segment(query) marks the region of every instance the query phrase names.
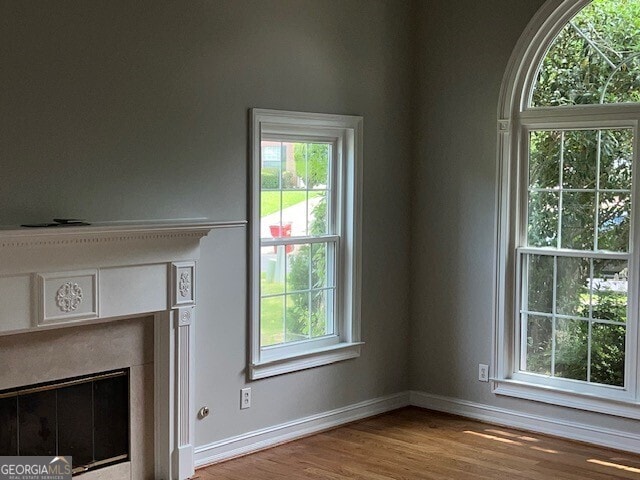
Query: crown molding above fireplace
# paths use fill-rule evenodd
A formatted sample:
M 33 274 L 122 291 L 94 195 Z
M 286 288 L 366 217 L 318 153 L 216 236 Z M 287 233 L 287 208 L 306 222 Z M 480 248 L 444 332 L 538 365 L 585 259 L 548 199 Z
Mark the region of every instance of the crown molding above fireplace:
M 154 315 L 155 480 L 182 480 L 194 475 L 193 447 L 194 443 L 193 367 L 194 347 L 193 327 L 197 297 L 196 270 L 201 238 L 214 229 L 243 226 L 245 222 L 170 221 L 166 222 L 112 223 L 78 227 L 30 228 L 0 227 L 0 336 L 100 322 L 108 322 L 140 315 Z

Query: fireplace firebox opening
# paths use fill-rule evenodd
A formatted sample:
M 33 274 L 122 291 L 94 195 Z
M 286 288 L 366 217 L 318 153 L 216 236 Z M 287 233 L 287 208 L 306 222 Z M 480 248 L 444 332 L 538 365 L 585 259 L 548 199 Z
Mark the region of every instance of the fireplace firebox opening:
M 129 368 L 0 391 L 0 455 L 39 456 L 72 456 L 73 475 L 130 460 L 130 375 Z

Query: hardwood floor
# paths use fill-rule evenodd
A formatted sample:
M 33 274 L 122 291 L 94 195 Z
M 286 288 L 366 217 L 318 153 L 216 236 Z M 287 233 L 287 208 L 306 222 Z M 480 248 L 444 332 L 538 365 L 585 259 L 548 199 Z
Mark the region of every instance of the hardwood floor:
M 452 479 L 477 479 L 532 480 L 640 479 L 640 455 L 633 455 L 583 444 L 491 425 L 463 418 L 416 408 L 407 408 L 351 424 L 240 458 L 210 466 L 196 472 L 196 478 L 203 480 L 237 480 L 308 479 L 336 480 L 349 479 L 375 480 Z

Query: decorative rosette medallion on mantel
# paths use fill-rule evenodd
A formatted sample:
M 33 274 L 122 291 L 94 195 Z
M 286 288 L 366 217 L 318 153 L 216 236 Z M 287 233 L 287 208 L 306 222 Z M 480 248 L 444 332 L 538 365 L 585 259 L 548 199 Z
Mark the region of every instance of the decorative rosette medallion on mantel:
M 95 319 L 99 317 L 97 299 L 98 291 L 97 287 L 98 269 L 90 270 L 47 273 L 37 273 L 37 282 L 39 294 L 38 313 L 38 325 L 54 324 L 66 321 Z
M 200 240 L 213 229 L 244 226 L 244 222 L 171 221 L 167 222 L 153 222 L 69 225 L 56 228 L 0 227 L 0 336 L 15 335 L 16 353 L 20 348 L 19 343 L 31 333 L 73 327 L 80 330 L 94 327 L 96 323 L 115 322 L 136 317 L 153 316 L 153 388 L 154 408 L 149 412 L 154 431 L 153 462 L 154 479 L 183 480 L 194 475 L 194 423 L 196 416 L 193 391 L 194 323 L 196 319 L 196 265 L 200 249 Z M 115 478 L 108 466 L 100 471 L 100 478 Z M 0 391 L 23 386 L 8 385 L 0 378 Z M 41 365 L 49 361 L 44 350 Z M 56 344 L 47 344 L 46 349 L 56 349 Z
M 82 302 L 83 296 L 82 288 L 76 283 L 66 282 L 58 289 L 56 297 L 56 302 L 61 311 L 66 312 L 75 311 Z

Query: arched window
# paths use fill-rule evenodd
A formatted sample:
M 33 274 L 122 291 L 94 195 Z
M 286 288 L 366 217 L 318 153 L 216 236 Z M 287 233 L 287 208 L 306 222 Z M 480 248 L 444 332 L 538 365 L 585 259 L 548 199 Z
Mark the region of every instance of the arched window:
M 640 180 L 637 181 L 640 103 L 640 2 L 633 0 L 554 1 L 549 1 L 536 16 L 516 47 L 504 80 L 499 113 L 499 199 L 494 392 L 614 414 L 639 418 L 640 388 L 638 381 L 638 336 L 640 224 L 637 205 Z

